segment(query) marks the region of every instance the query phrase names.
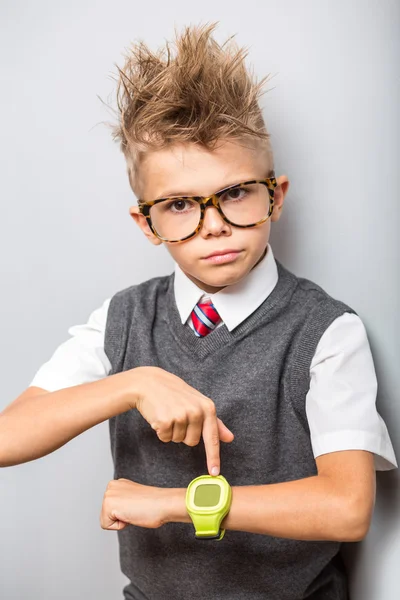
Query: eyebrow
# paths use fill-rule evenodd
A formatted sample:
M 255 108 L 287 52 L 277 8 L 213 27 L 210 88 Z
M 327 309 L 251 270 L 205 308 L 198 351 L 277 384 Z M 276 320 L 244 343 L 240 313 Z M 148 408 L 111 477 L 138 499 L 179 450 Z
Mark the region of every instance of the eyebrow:
M 176 192 L 171 190 L 167 190 L 167 191 L 160 195 L 155 199 L 161 199 L 169 197 L 184 197 L 201 196 L 201 194 L 194 193 L 190 192 Z M 251 181 L 258 178 L 246 177 L 229 184 L 225 185 L 221 187 L 216 191 L 219 191 L 231 187 L 245 181 Z M 273 172 L 274 173 L 273 169 L 270 169 L 266 177 L 274 177 Z
M 167 191 L 163 193 L 159 195 L 158 195 L 156 199 L 160 199 L 168 197 L 174 197 L 178 196 L 179 197 L 198 196 L 199 195 L 194 193 L 188 192 L 181 192 Z

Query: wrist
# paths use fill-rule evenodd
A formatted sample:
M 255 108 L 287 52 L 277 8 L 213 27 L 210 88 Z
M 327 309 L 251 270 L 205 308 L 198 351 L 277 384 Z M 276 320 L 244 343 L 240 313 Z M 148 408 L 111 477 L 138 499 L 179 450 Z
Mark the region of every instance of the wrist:
M 120 372 L 113 376 L 118 383 L 119 392 L 121 392 L 117 400 L 121 409 L 121 413 L 132 409 L 136 409 L 141 396 L 141 380 L 142 378 L 141 367 L 137 367 L 135 368 Z
M 149 384 L 155 376 L 156 371 L 160 370 L 159 367 L 147 366 L 137 366 L 120 374 L 126 376 L 127 386 L 126 402 L 127 406 L 126 410 L 133 409 L 137 409 L 140 411 L 140 406 L 145 395 L 148 391 Z
M 163 519 L 163 523 L 174 522 L 191 523 L 191 519 L 186 508 L 186 488 L 159 488 L 163 493 L 163 499 L 162 497 L 164 515 Z

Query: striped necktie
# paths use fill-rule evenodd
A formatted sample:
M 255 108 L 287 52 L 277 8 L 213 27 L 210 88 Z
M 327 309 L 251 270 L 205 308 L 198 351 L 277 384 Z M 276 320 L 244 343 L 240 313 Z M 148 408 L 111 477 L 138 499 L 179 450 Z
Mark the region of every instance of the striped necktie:
M 199 337 L 203 337 L 207 335 L 221 322 L 221 319 L 210 299 L 198 302 L 192 311 L 191 316 L 195 334 Z

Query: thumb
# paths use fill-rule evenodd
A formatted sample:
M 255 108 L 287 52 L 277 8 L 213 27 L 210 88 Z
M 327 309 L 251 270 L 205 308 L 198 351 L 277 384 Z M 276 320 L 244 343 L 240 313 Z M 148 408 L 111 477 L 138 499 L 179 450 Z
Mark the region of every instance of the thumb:
M 121 530 L 125 528 L 129 523 L 119 519 L 112 513 L 110 514 L 103 509 L 102 509 L 100 517 L 100 524 L 102 529 L 109 530 Z
M 224 442 L 229 442 L 233 441 L 234 437 L 234 435 L 218 417 L 217 419 L 218 429 L 220 440 Z
M 121 530 L 125 528 L 125 527 L 129 524 L 123 521 L 115 521 L 112 523 L 107 527 L 105 527 L 105 529 L 110 530 Z

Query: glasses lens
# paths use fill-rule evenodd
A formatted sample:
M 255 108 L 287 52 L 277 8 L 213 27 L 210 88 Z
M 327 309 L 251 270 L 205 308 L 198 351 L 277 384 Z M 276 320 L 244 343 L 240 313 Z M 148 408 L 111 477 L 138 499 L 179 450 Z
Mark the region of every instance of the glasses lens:
M 171 198 L 153 205 L 150 210 L 150 215 L 153 226 L 159 235 L 166 240 L 180 240 L 193 233 L 196 229 L 199 223 L 201 212 L 199 203 L 193 200 L 186 198 Z
M 269 215 L 270 205 L 270 198 L 267 186 L 261 183 L 249 184 L 229 189 L 220 196 L 219 200 L 221 209 L 224 214 L 233 224 L 242 225 L 252 225 L 264 219 Z

